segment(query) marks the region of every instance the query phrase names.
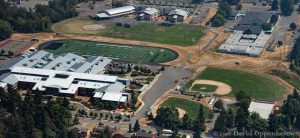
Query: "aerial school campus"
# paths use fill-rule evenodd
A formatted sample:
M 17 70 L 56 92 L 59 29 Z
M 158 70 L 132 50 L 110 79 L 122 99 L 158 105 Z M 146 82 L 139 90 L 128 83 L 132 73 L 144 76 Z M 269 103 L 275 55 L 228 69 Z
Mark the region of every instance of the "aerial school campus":
M 278 136 L 295 137 L 299 135 L 300 123 L 300 83 L 299 54 L 300 44 L 299 31 L 300 19 L 297 0 L 272 0 L 225 0 L 221 1 L 201 0 L 176 1 L 164 0 L 90 0 L 65 3 L 60 0 L 50 0 L 43 3 L 33 0 L 24 1 L 0 0 L 2 4 L 7 3 L 6 12 L 10 12 L 14 9 L 35 12 L 35 16 L 51 18 L 49 22 L 42 20 L 43 26 L 36 23 L 34 32 L 32 26 L 24 29 L 0 14 L 0 18 L 4 23 L 0 22 L 4 27 L 8 22 L 15 32 L 7 37 L 1 36 L 0 47 L 0 94 L 0 110 L 5 116 L 0 116 L 0 122 L 8 130 L 14 130 L 17 126 L 8 126 L 6 120 L 13 120 L 23 113 L 33 118 L 21 118 L 22 121 L 34 120 L 30 132 L 27 123 L 23 124 L 20 133 L 26 137 L 36 137 L 48 135 L 55 137 L 181 137 L 209 137 Z M 50 123 L 46 130 L 37 124 L 40 112 Z M 42 9 L 53 12 L 61 10 L 71 10 L 65 12 L 65 18 L 59 19 L 57 15 L 45 14 Z M 3 130 L 3 137 L 19 137 Z M 27 27 L 33 24 L 22 24 Z M 40 98 L 42 102 L 36 102 Z

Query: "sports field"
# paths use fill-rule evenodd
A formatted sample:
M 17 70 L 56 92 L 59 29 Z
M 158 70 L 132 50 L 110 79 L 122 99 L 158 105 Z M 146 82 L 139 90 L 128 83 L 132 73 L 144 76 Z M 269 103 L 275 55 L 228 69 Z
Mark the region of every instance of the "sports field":
M 164 107 L 175 107 L 180 108 L 184 110 L 194 119 L 196 119 L 196 118 L 198 114 L 200 103 L 195 102 L 188 100 L 180 98 L 172 97 L 170 98 L 164 102 L 161 106 Z M 206 106 L 203 106 L 204 113 L 207 118 L 209 110 Z
M 275 81 L 268 76 L 237 70 L 222 69 L 218 68 L 208 67 L 197 77 L 197 79 L 201 79 L 212 80 L 222 82 L 227 84 L 231 86 L 232 88 L 232 92 L 231 92 L 226 96 L 234 97 L 236 93 L 240 91 L 240 90 L 244 91 L 250 95 L 252 99 L 269 100 L 278 100 L 282 98 L 282 97 L 287 91 L 284 87 L 280 85 Z M 187 84 L 190 85 L 192 81 Z
M 169 27 L 161 26 L 157 24 L 153 24 L 141 22 L 138 23 L 138 24 L 133 27 L 129 28 L 117 26 L 113 26 L 110 30 L 111 31 L 107 31 L 102 34 L 104 36 L 118 38 L 136 40 L 142 41 L 146 41 L 160 43 L 177 45 L 184 46 L 189 46 L 194 44 L 204 35 L 203 28 L 199 26 L 192 25 L 186 24 L 177 24 Z
M 118 61 L 122 61 L 140 63 L 147 63 L 152 64 L 166 62 L 176 59 L 179 55 L 177 53 L 171 50 L 167 49 L 154 47 L 136 46 L 125 45 L 106 43 L 96 42 L 92 41 L 74 40 L 70 39 L 72 40 L 57 40 L 48 42 L 41 45 L 40 48 L 55 54 L 73 53 L 76 54 L 84 56 L 87 55 L 100 56 L 109 57 L 113 59 Z
M 193 91 L 210 92 L 214 92 L 218 87 L 214 85 L 202 84 L 195 84 L 192 88 Z
M 90 19 L 78 18 L 71 18 L 73 19 L 68 19 L 61 22 L 57 23 L 52 26 L 52 30 L 58 33 L 71 34 L 94 35 L 96 35 L 108 37 L 125 39 L 143 41 L 161 43 L 165 44 L 169 44 L 183 46 L 190 46 L 196 43 L 204 34 L 204 27 L 199 26 L 195 25 L 185 24 L 178 24 L 170 26 L 169 27 L 158 24 L 143 22 L 138 22 L 132 27 L 116 26 L 114 22 L 98 22 Z M 103 26 L 102 29 L 89 30 L 84 27 L 88 25 L 94 25 Z

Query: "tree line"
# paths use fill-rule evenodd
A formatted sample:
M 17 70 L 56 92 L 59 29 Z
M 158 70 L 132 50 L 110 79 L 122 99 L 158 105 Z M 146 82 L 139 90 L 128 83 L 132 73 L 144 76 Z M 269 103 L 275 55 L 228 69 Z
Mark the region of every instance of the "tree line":
M 238 102 L 236 107 L 233 107 L 226 110 L 221 111 L 215 123 L 213 130 L 219 134 L 234 134 L 229 132 L 235 131 L 243 133 L 256 132 L 286 132 L 284 133 L 290 132 L 288 137 L 296 137 L 296 135 L 292 132 L 292 128 L 300 128 L 300 97 L 299 92 L 295 89 L 293 93 L 288 96 L 287 100 L 284 101 L 282 106 L 279 111 L 275 111 L 274 113 L 270 114 L 267 120 L 260 117 L 258 113 L 250 113 L 248 110 L 251 100 L 250 96 L 249 96 L 244 92 L 240 92 L 236 95 L 236 99 Z M 223 135 L 218 135 L 221 136 Z
M 0 0 L 0 41 L 10 37 L 10 35 L 14 32 L 26 33 L 30 33 L 43 32 L 50 31 L 52 23 L 55 23 L 65 19 L 77 16 L 78 14 L 75 9 L 75 5 L 84 0 L 53 0 L 49 1 L 48 5 L 37 4 L 34 9 L 26 9 L 21 7 L 13 6 L 3 0 Z
M 65 98 L 58 98 L 55 100 L 51 100 L 45 103 L 43 97 L 42 92 L 38 91 L 31 92 L 30 94 L 28 93 L 22 98 L 15 90 L 11 89 L 5 93 L 1 88 L 0 95 L 0 137 L 15 138 L 21 138 L 44 137 L 68 137 L 68 133 L 67 129 L 70 125 L 71 119 L 71 114 L 69 110 L 69 100 Z
M 157 115 L 154 119 L 151 113 L 148 118 L 148 119 L 153 120 L 153 121 L 155 124 L 156 125 L 166 129 L 170 129 L 174 131 L 173 135 L 174 137 L 178 134 L 178 130 L 181 129 L 188 130 L 192 130 L 194 133 L 194 137 L 199 138 L 202 132 L 206 131 L 206 127 L 205 123 L 206 119 L 204 113 L 203 105 L 200 105 L 199 108 L 198 114 L 196 119 L 192 119 L 188 113 L 186 113 L 180 120 L 178 110 L 174 107 L 160 107 L 157 111 Z
M 218 10 L 216 14 L 212 19 L 211 21 L 212 25 L 212 26 L 217 27 L 223 26 L 226 22 L 226 20 L 225 19 L 229 17 L 231 15 L 232 9 L 229 3 L 227 2 L 221 2 L 220 1 Z
M 299 75 L 300 75 L 299 63 L 300 61 L 300 37 L 297 38 L 292 50 L 291 55 L 291 60 L 290 69 L 294 71 Z

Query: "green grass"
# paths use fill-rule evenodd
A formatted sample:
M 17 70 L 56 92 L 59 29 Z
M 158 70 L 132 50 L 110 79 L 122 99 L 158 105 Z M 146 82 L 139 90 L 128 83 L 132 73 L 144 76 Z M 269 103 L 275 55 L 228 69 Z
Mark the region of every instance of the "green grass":
M 157 24 L 148 23 L 144 22 L 139 22 L 134 26 L 130 28 L 120 26 L 116 26 L 114 22 L 97 22 L 93 20 L 81 18 L 73 18 L 54 24 L 51 29 L 55 32 L 69 34 L 97 35 L 102 36 L 125 39 L 143 41 L 161 43 L 165 44 L 169 44 L 183 46 L 190 46 L 196 43 L 204 34 L 204 28 L 200 26 L 185 24 L 179 24 L 168 27 Z M 84 30 L 83 27 L 86 25 L 90 25 L 92 24 L 97 24 L 101 25 L 105 27 L 105 29 L 93 31 Z
M 272 70 L 272 75 L 273 75 L 277 76 L 285 81 L 297 89 L 300 90 L 300 77 L 296 75 L 292 74 L 290 74 L 284 71 L 274 70 L 273 72 Z
M 156 24 L 144 23 L 140 22 L 135 26 L 131 28 L 127 28 L 118 26 L 113 26 L 110 31 L 104 32 L 102 35 L 104 36 L 117 38 L 128 39 L 143 41 L 156 42 L 158 43 L 171 44 L 183 46 L 188 46 L 192 45 L 204 35 L 202 27 L 193 25 L 183 24 L 174 25 L 169 27 L 164 27 Z
M 214 85 L 202 84 L 195 84 L 192 88 L 192 90 L 196 91 L 207 92 L 214 92 L 218 87 Z
M 252 99 L 269 100 L 278 100 L 282 98 L 282 97 L 287 91 L 284 87 L 280 85 L 275 81 L 268 76 L 263 75 L 244 71 L 236 70 L 221 69 L 219 68 L 208 67 L 196 78 L 199 79 L 204 79 L 217 81 L 225 83 L 231 86 L 233 91 L 226 96 L 234 97 L 236 93 L 240 91 L 244 91 L 250 95 Z M 190 81 L 187 86 L 191 84 L 194 81 Z
M 100 56 L 109 57 L 116 60 L 121 61 L 133 62 L 148 63 L 156 63 L 167 62 L 173 60 L 177 58 L 178 54 L 171 50 L 154 47 L 135 46 L 106 43 L 96 42 L 92 41 L 70 40 L 58 40 L 54 41 L 51 41 L 43 44 L 39 47 L 41 48 L 52 53 L 57 54 L 72 53 L 80 55 L 87 55 Z M 57 46 L 56 44 L 62 44 L 61 46 Z
M 164 102 L 161 106 L 164 107 L 175 107 L 180 108 L 184 110 L 194 119 L 196 119 L 196 118 L 198 114 L 200 103 L 195 102 L 188 100 L 180 98 L 172 97 L 170 98 Z M 209 110 L 206 106 L 203 106 L 204 113 L 207 118 Z

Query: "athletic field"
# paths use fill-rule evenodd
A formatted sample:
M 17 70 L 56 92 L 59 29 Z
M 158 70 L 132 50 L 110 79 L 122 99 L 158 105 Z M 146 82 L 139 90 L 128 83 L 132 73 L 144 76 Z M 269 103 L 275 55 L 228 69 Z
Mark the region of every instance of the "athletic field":
M 114 60 L 121 61 L 140 63 L 144 63 L 153 64 L 171 61 L 177 58 L 178 54 L 172 50 L 161 48 L 154 47 L 138 46 L 124 45 L 108 43 L 95 42 L 93 41 L 74 40 L 57 40 L 48 42 L 41 45 L 40 48 L 55 54 L 73 53 L 84 56 L 86 55 L 101 56 L 108 57 Z
M 161 106 L 164 107 L 175 107 L 180 108 L 186 111 L 190 116 L 191 117 L 194 119 L 198 118 L 197 117 L 200 105 L 200 103 L 199 103 L 185 99 L 173 97 L 170 98 L 164 102 Z M 203 106 L 203 107 L 204 114 L 207 118 L 209 110 L 206 106 Z
M 269 76 L 268 76 L 261 74 L 252 73 L 244 71 L 236 70 L 223 69 L 219 68 L 207 67 L 197 78 L 197 79 L 201 79 L 217 81 L 225 83 L 231 86 L 232 88 L 232 92 L 231 92 L 226 96 L 234 97 L 237 92 L 242 91 L 246 92 L 247 94 L 251 96 L 251 98 L 259 100 L 277 100 L 281 99 L 284 94 L 286 94 L 287 90 L 282 86 L 280 85 L 274 80 Z M 187 87 L 191 87 L 191 85 L 193 81 L 190 81 L 187 85 Z

